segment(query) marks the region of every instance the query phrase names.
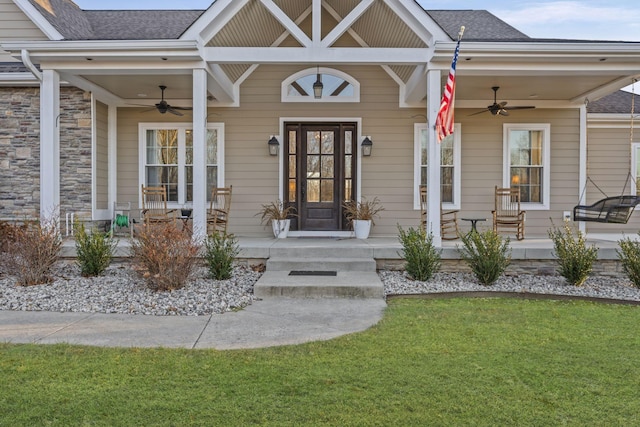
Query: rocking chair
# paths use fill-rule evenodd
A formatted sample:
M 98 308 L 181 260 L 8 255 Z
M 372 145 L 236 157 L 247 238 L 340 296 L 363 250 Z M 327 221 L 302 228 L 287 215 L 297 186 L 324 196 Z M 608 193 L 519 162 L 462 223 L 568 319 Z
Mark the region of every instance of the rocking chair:
M 232 186 L 225 188 L 217 187 L 213 189 L 210 203 L 210 207 L 207 213 L 207 234 L 209 235 L 220 232 L 226 235 L 230 210 L 232 191 Z
M 500 228 L 515 229 L 517 240 L 524 240 L 524 231 L 525 211 L 521 211 L 520 200 L 520 192 L 519 188 L 500 188 L 495 186 L 495 210 L 492 211 L 493 217 L 493 229 L 496 233 Z
M 142 192 L 142 219 L 145 226 L 156 224 L 165 224 L 175 222 L 174 210 L 169 210 L 167 207 L 167 200 L 166 189 L 164 186 L 156 187 L 146 187 L 143 185 L 141 186 Z
M 459 233 L 457 215 L 458 210 L 451 210 L 443 211 L 441 207 L 441 217 L 440 221 L 441 225 L 441 237 L 445 240 L 454 240 L 459 238 Z M 427 222 L 427 188 L 424 184 L 419 186 L 420 194 L 421 218 L 421 228 L 426 232 Z

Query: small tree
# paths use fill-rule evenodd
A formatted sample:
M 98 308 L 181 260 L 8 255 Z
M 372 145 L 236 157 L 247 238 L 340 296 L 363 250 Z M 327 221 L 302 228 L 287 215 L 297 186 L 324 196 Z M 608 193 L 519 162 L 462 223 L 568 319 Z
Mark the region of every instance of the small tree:
M 409 228 L 406 232 L 398 224 L 399 235 L 399 239 L 402 244 L 403 248 L 401 255 L 405 260 L 406 264 L 405 268 L 409 276 L 416 280 L 423 281 L 427 281 L 432 278 L 434 273 L 437 272 L 441 264 L 441 255 L 435 248 L 433 244 L 433 236 L 430 232 L 428 236 L 423 229 L 419 229 Z
M 510 263 L 511 259 L 509 244 L 509 238 L 503 240 L 501 236 L 492 230 L 487 230 L 483 232 L 472 231 L 466 234 L 460 236 L 463 244 L 463 248 L 457 247 L 462 258 L 469 266 L 475 276 L 482 285 L 488 286 L 493 284 L 504 272 Z
M 617 253 L 622 265 L 623 270 L 631 281 L 636 287 L 640 288 L 640 242 L 636 240 L 632 240 L 627 237 L 617 242 L 621 248 L 617 252 Z M 638 234 L 640 238 L 640 232 Z
M 554 245 L 554 255 L 559 266 L 558 271 L 567 281 L 570 285 L 581 286 L 587 279 L 592 270 L 593 264 L 597 258 L 597 249 L 594 245 L 587 247 L 585 238 L 582 232 L 578 229 L 575 237 L 569 222 L 565 220 L 562 228 L 559 229 L 554 226 L 547 232 Z
M 205 259 L 207 263 L 210 277 L 215 280 L 225 280 L 231 278 L 233 270 L 233 262 L 239 251 L 236 236 L 218 233 L 214 233 L 208 237 L 205 243 Z
M 134 262 L 151 288 L 157 290 L 170 290 L 182 288 L 194 273 L 200 246 L 193 242 L 189 233 L 179 229 L 172 223 L 166 224 L 155 224 L 142 227 L 136 239 L 132 241 L 131 249 Z
M 106 234 L 99 232 L 95 229 L 90 233 L 86 232 L 84 224 L 77 222 L 74 226 L 74 233 L 76 250 L 77 262 L 83 276 L 100 276 L 110 264 L 113 254 L 117 242 Z

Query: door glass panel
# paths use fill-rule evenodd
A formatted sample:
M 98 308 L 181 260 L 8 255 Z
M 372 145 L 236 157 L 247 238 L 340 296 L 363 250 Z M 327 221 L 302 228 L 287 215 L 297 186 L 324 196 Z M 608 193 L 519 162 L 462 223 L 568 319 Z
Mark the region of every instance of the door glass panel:
M 322 154 L 333 154 L 334 152 L 334 141 L 335 143 L 334 136 L 334 132 L 323 132 L 321 133 L 322 145 Z
M 292 154 L 296 154 L 297 144 L 297 135 L 296 131 L 289 131 L 289 153 Z
M 290 155 L 289 158 L 289 173 L 288 177 L 291 178 L 295 178 L 296 176 L 296 156 L 294 155 Z
M 322 168 L 321 173 L 322 173 L 321 177 L 324 178 L 334 178 L 334 157 L 332 156 L 322 156 Z
M 311 155 L 307 157 L 307 178 L 320 178 L 320 155 Z
M 350 155 L 346 155 L 345 158 L 345 178 L 352 178 L 352 156 Z
M 314 132 L 309 131 L 307 134 L 307 154 L 320 154 L 320 131 Z
M 350 179 L 346 179 L 345 182 L 344 200 L 347 201 L 352 200 L 352 180 Z
M 308 179 L 307 182 L 307 202 L 318 203 L 320 200 L 320 180 L 316 179 Z
M 344 133 L 345 143 L 344 141 L 345 147 L 345 154 L 349 155 L 353 154 L 352 149 L 352 131 L 345 131 Z
M 334 181 L 332 180 L 322 180 L 321 183 L 321 202 L 333 202 L 334 192 Z
M 289 183 L 288 190 L 289 194 L 288 198 L 290 202 L 295 202 L 296 200 L 296 180 L 294 179 L 289 179 Z

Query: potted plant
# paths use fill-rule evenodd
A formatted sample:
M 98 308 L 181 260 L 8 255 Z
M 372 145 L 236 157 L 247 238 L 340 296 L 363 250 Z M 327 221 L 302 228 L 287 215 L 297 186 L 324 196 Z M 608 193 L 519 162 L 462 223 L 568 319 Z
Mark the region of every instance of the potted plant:
M 286 238 L 288 234 L 290 226 L 290 217 L 295 216 L 294 212 L 295 208 L 292 206 L 285 207 L 283 202 L 281 200 L 277 200 L 268 204 L 263 204 L 261 211 L 256 215 L 261 215 L 261 223 L 266 225 L 271 221 L 274 236 L 278 238 Z
M 356 238 L 361 239 L 366 239 L 368 236 L 372 225 L 374 225 L 374 218 L 379 216 L 379 212 L 384 210 L 379 200 L 376 196 L 373 200 L 369 200 L 363 197 L 361 201 L 350 200 L 343 203 L 343 206 L 346 218 L 353 224 L 354 233 Z

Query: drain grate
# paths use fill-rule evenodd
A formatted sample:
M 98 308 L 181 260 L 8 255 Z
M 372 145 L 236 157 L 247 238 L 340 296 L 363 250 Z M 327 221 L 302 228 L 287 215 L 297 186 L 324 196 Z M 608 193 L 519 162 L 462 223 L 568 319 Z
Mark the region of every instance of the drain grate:
M 289 276 L 337 276 L 337 271 L 290 271 Z

